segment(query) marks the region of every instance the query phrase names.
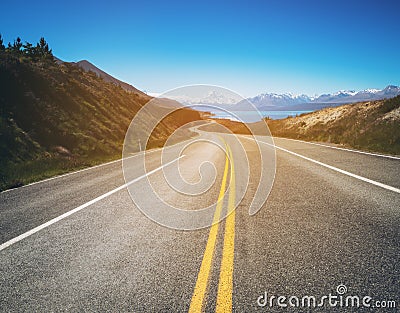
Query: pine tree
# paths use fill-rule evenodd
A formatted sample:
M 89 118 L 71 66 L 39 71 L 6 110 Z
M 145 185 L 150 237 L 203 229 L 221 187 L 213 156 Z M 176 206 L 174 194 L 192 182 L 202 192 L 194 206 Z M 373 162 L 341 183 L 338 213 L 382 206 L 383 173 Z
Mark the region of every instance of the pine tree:
M 21 51 L 22 45 L 23 47 L 22 41 L 20 37 L 17 37 L 16 41 L 15 39 L 13 45 L 11 47 L 12 51 L 17 52 L 15 53 L 20 53 Z M 9 46 L 10 48 L 10 43 Z
M 49 51 L 50 53 L 48 44 L 45 40 L 44 37 L 41 37 L 39 42 L 37 46 L 42 55 L 45 55 L 49 53 Z
M 45 40 L 44 37 L 41 37 L 40 40 L 35 49 L 37 53 L 39 56 L 40 57 L 44 59 L 53 59 L 53 56 L 51 48 L 50 50 L 48 44 Z
M 5 49 L 5 47 L 3 43 L 2 35 L 0 33 L 0 51 L 4 51 Z
M 31 43 L 27 42 L 23 45 L 23 50 L 25 54 L 29 56 L 33 56 L 35 53 L 34 49 Z

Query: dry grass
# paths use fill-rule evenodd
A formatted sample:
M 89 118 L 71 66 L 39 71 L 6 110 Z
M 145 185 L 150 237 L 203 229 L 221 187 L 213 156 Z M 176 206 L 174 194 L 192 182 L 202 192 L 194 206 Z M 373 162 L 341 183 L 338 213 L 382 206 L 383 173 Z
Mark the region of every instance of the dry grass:
M 269 120 L 268 124 L 273 135 L 283 137 L 315 141 L 329 142 L 364 150 L 386 153 L 396 154 L 400 154 L 400 96 L 391 99 L 356 103 L 332 108 L 328 108 L 296 117 L 279 120 Z

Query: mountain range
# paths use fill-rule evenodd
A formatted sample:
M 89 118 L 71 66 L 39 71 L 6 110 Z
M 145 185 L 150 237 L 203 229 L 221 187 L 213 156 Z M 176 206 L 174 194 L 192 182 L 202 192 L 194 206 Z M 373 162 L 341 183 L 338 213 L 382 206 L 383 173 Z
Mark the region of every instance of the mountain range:
M 248 110 L 248 102 L 252 103 L 258 109 L 263 111 L 308 110 L 317 110 L 326 107 L 333 107 L 343 104 L 367 101 L 387 99 L 400 95 L 400 86 L 389 85 L 383 89 L 367 89 L 359 91 L 351 90 L 341 90 L 337 92 L 312 97 L 304 94 L 298 95 L 294 95 L 291 93 L 277 94 L 279 93 L 265 93 L 245 99 L 231 91 L 220 88 L 213 88 L 210 85 L 207 91 L 202 94 L 167 94 L 166 97 L 177 101 L 185 105 L 194 105 L 198 104 L 215 105 L 231 110 Z M 158 93 L 153 96 L 160 96 Z
M 368 89 L 360 91 L 348 90 L 343 90 L 330 94 L 323 94 L 319 96 L 311 97 L 303 94 L 301 95 L 294 95 L 290 93 L 281 94 L 271 93 L 266 93 L 253 97 L 247 99 L 259 109 L 262 110 L 286 109 L 307 110 L 315 110 L 323 107 L 334 106 L 341 104 L 352 103 L 364 101 L 381 100 L 387 98 L 391 98 L 400 95 L 400 87 L 391 85 L 390 85 L 383 89 Z M 240 102 L 236 105 L 240 107 Z
M 191 86 L 176 89 L 175 91 L 164 94 L 150 94 L 156 97 L 166 97 L 173 100 L 177 101 L 182 104 L 190 106 L 198 104 L 215 105 L 228 105 L 232 106 L 240 102 L 243 98 L 236 94 L 226 89 L 218 87 L 204 85 L 202 90 L 199 91 L 197 88 L 191 88 Z

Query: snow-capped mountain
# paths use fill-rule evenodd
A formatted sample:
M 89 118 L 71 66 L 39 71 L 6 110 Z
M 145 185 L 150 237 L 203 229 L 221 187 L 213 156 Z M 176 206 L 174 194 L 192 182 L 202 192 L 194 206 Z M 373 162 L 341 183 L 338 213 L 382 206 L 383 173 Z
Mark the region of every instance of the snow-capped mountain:
M 275 108 L 296 106 L 297 107 L 304 104 L 340 104 L 357 102 L 362 101 L 378 100 L 386 98 L 391 98 L 400 95 L 400 87 L 391 85 L 390 85 L 383 89 L 366 89 L 361 91 L 347 90 L 343 90 L 330 94 L 323 94 L 319 96 L 311 97 L 304 95 L 293 95 L 290 93 L 281 94 L 271 93 L 267 93 L 246 99 L 259 108 L 269 108 L 267 109 Z
M 342 90 L 332 94 L 324 94 L 314 99 L 317 102 L 325 102 L 323 103 L 332 102 L 336 102 L 339 100 L 345 99 L 353 96 L 357 94 L 357 92 L 353 90 L 350 91 L 346 90 Z
M 211 105 L 215 104 L 222 105 L 232 105 L 238 103 L 242 98 L 232 92 L 226 91 L 221 88 L 217 88 L 217 90 L 208 90 L 202 94 L 186 92 L 186 94 L 167 94 L 162 96 L 164 96 L 177 101 L 185 105 L 203 104 L 207 104 Z M 184 93 L 187 90 L 183 90 Z
M 385 88 L 381 90 L 379 89 L 366 89 L 358 92 L 352 91 L 341 91 L 337 93 L 330 95 L 322 95 L 315 99 L 314 102 L 321 103 L 349 103 L 361 101 L 376 100 L 395 97 L 395 96 L 400 95 L 400 87 L 391 85 L 390 85 Z
M 266 93 L 255 97 L 247 99 L 257 107 L 262 106 L 286 106 L 304 103 L 310 103 L 313 99 L 306 95 L 294 95 L 290 93 L 281 94 L 271 93 Z
M 376 95 L 383 96 L 392 97 L 396 96 L 400 94 L 400 87 L 398 86 L 390 85 L 385 88 L 386 89 L 380 90 L 379 89 L 376 93 Z
M 383 89 L 367 89 L 359 91 L 351 90 L 341 90 L 335 93 L 318 95 L 313 97 L 304 94 L 296 95 L 289 93 L 280 94 L 274 93 L 266 93 L 243 100 L 238 94 L 222 88 L 206 86 L 200 86 L 189 87 L 168 92 L 165 94 L 154 94 L 154 96 L 168 98 L 179 102 L 184 105 L 188 105 L 192 106 L 200 104 L 205 105 L 216 105 L 234 110 L 249 110 L 249 102 L 256 106 L 260 110 L 314 110 L 329 106 L 335 106 L 341 104 L 390 98 L 400 95 L 400 87 L 390 85 Z
M 211 104 L 234 104 L 240 101 L 240 97 L 234 97 L 234 95 L 229 95 L 220 93 L 216 91 L 210 91 L 205 97 L 198 99 L 194 100 L 198 102 L 196 103 Z

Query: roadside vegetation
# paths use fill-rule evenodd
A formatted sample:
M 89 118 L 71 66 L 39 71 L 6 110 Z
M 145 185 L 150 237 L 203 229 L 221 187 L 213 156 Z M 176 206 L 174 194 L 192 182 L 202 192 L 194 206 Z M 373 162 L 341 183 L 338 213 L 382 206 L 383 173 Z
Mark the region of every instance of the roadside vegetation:
M 269 120 L 267 121 L 272 134 L 275 136 L 312 141 L 328 142 L 358 149 L 376 152 L 400 155 L 400 95 L 395 98 L 344 105 L 337 107 L 323 109 L 318 111 L 280 120 Z
M 0 190 L 14 187 L 73 170 L 120 158 L 125 133 L 136 112 L 152 98 L 140 92 L 128 92 L 118 85 L 106 82 L 93 72 L 87 72 L 74 64 L 57 62 L 46 40 L 42 37 L 37 44 L 25 43 L 19 38 L 5 46 L 0 35 Z M 182 109 L 161 122 L 152 134 L 148 148 L 161 145 L 176 128 L 187 122 L 200 119 L 199 113 L 189 109 Z

